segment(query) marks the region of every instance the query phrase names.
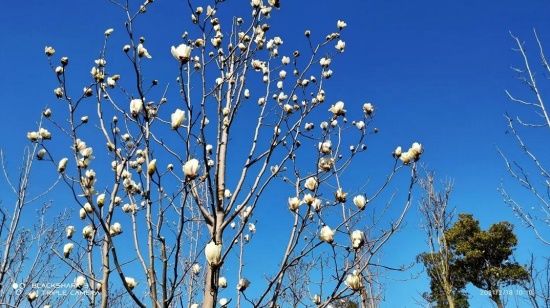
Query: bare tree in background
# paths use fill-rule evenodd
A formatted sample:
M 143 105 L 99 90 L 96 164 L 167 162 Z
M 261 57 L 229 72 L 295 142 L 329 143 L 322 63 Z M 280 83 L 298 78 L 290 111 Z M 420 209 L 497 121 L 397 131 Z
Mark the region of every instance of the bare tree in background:
M 91 70 L 91 79 L 82 87 L 72 87 L 69 57 L 58 57 L 51 45 L 44 49 L 59 85 L 53 91 L 58 101 L 54 107 L 45 107 L 43 113 L 55 136 L 53 142 L 41 135 L 47 128 L 27 134 L 28 139 L 45 150 L 44 156 L 67 186 L 82 221 L 65 227 L 68 239 L 59 258 L 75 276 L 75 286 L 97 291 L 82 300 L 91 306 L 112 307 L 117 299 L 131 300 L 138 307 L 204 306 L 274 307 L 288 305 L 327 306 L 352 299 L 360 301 L 363 307 L 377 306 L 380 296 L 372 291 L 378 282 L 374 274 L 380 265 L 375 256 L 398 230 L 410 206 L 413 186 L 416 180 L 416 163 L 424 149 L 416 142 L 406 151 L 398 147 L 387 157 L 388 173 L 365 187 L 367 177 L 350 182 L 345 176 L 355 158 L 366 153 L 368 139 L 377 131 L 370 126 L 375 113 L 373 103 L 348 104 L 333 98 L 329 104 L 325 85 L 333 75 L 332 65 L 347 48 L 342 36 L 347 23 L 338 20 L 334 32 L 319 38 L 305 30 L 305 50 L 285 49 L 283 38 L 274 33 L 267 19 L 279 9 L 279 0 L 255 0 L 246 5 L 251 15 L 226 19 L 218 12 L 234 1 L 215 1 L 204 7 L 189 3 L 191 20 L 181 39 L 175 37 L 173 46 L 175 89 L 149 76 L 148 62 L 153 61 L 147 40 L 137 32 L 136 24 L 147 11 L 155 9 L 151 0 L 139 5 L 111 0 L 126 16 L 122 51 L 116 46 L 112 51 L 113 29 L 104 31 L 105 41 Z M 267 205 L 289 208 L 290 229 L 273 231 L 262 238 L 256 231 L 267 218 L 258 209 Z M 249 281 L 246 264 L 251 262 L 273 262 L 277 269 L 262 281 Z M 255 240 L 274 241 L 269 258 L 249 255 L 248 244 Z M 399 175 L 407 193 L 398 199 L 390 186 Z M 110 61 L 110 52 L 122 52 L 126 55 L 128 67 Z M 271 238 L 283 233 L 287 240 L 279 243 Z M 79 229 L 82 236 L 72 236 Z M 251 283 L 256 289 L 249 293 Z M 396 208 L 393 199 L 401 204 Z
M 450 246 L 445 237 L 445 233 L 451 226 L 454 214 L 452 209 L 449 205 L 450 196 L 453 190 L 453 183 L 450 181 L 443 183 L 443 188 L 439 191 L 435 182 L 435 176 L 433 172 L 427 172 L 426 176 L 420 181 L 420 185 L 424 193 L 419 205 L 419 209 L 423 219 L 423 226 L 427 236 L 427 241 L 430 251 L 419 255 L 419 259 L 424 265 L 431 280 L 431 293 L 425 297 L 431 302 L 436 302 L 439 307 L 450 307 L 450 308 L 467 306 L 467 297 L 462 291 L 466 284 L 465 280 L 460 278 L 460 272 L 453 268 L 454 260 L 454 255 Z
M 544 97 L 544 82 L 547 82 L 547 76 L 550 72 L 550 67 L 541 41 L 536 31 L 534 31 L 537 47 L 535 61 L 531 61 L 535 55 L 529 55 L 524 42 L 514 35 L 512 37 L 516 45 L 516 49 L 522 60 L 522 66 L 512 68 L 518 75 L 519 80 L 524 83 L 529 91 L 529 95 L 523 95 L 519 96 L 506 91 L 509 100 L 519 107 L 515 115 L 509 114 L 505 115 L 508 127 L 508 132 L 513 138 L 521 152 L 521 158 L 515 159 L 510 159 L 509 154 L 498 149 L 506 165 L 509 175 L 514 180 L 530 194 L 532 198 L 526 200 L 520 197 L 512 195 L 503 184 L 499 190 L 506 204 L 510 206 L 516 214 L 535 234 L 544 243 L 550 246 L 550 172 L 547 166 L 548 162 L 545 156 L 546 151 L 540 146 L 547 144 L 541 139 L 548 135 L 550 128 L 550 119 Z M 541 68 L 540 75 L 537 74 L 537 67 Z

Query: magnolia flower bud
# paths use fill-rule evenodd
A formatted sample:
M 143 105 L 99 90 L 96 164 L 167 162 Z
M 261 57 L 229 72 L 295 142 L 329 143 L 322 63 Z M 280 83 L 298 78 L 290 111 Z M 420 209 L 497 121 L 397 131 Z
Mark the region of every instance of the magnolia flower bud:
M 344 108 L 344 102 L 340 101 L 338 101 L 338 102 L 331 106 L 332 107 L 328 110 L 331 112 L 332 112 L 335 117 L 345 115 L 346 111 Z
M 188 179 L 193 179 L 197 176 L 199 168 L 199 161 L 196 159 L 191 159 L 184 164 L 183 169 L 184 173 Z
M 360 275 L 355 271 L 351 274 L 348 274 L 345 283 L 351 290 L 356 291 L 360 290 L 362 288 L 362 284 Z
M 292 211 L 296 211 L 299 207 L 300 203 L 300 199 L 297 197 L 290 197 L 292 198 L 288 198 L 288 205 L 290 210 Z
M 154 159 L 150 161 L 147 167 L 147 172 L 149 176 L 153 175 L 155 173 L 156 169 L 156 159 Z
M 72 243 L 68 243 L 66 244 L 65 244 L 63 249 L 64 257 L 67 258 L 69 257 L 74 247 L 74 244 Z
M 220 308 L 221 307 L 227 307 L 227 305 L 229 302 L 230 301 L 226 298 L 221 298 L 219 301 Z
M 241 278 L 238 283 L 236 288 L 237 288 L 238 291 L 242 292 L 246 290 L 250 284 L 250 281 L 245 278 Z
M 352 246 L 354 249 L 358 249 L 363 246 L 365 239 L 364 231 L 356 230 L 352 232 L 351 237 Z
M 344 41 L 340 40 L 338 40 L 337 45 L 336 43 L 335 48 L 340 52 L 344 52 L 344 51 L 346 44 Z
M 82 218 L 82 220 L 86 218 L 86 213 L 85 209 L 81 208 L 79 211 L 79 216 L 81 220 Z
M 32 291 L 27 294 L 27 299 L 29 302 L 33 302 L 38 296 L 38 295 L 36 291 Z
M 66 231 L 66 237 L 69 239 L 71 239 L 75 231 L 75 227 L 71 225 L 72 226 L 67 226 Z
M 38 160 L 42 160 L 44 157 L 46 153 L 46 150 L 44 149 L 40 149 L 37 153 L 36 155 Z
M 123 50 L 124 52 L 128 52 L 131 48 L 131 46 L 127 44 L 123 46 Z
M 74 284 L 76 289 L 82 289 L 86 283 L 86 280 L 84 276 L 80 275 L 75 279 Z
M 364 195 L 358 195 L 354 197 L 353 200 L 354 205 L 360 210 L 363 210 L 365 207 L 367 203 L 367 201 Z
M 210 265 L 210 266 L 214 267 L 218 266 L 221 262 L 222 252 L 222 246 L 221 244 L 217 244 L 213 241 L 211 241 L 206 245 L 205 250 L 205 254 L 207 261 Z
M 290 58 L 287 56 L 283 56 L 281 60 L 281 63 L 284 65 L 288 65 L 290 62 Z
M 317 179 L 314 177 L 309 177 L 305 182 L 304 187 L 312 191 L 313 191 L 317 188 L 318 184 Z
M 201 266 L 197 263 L 194 263 L 191 269 L 192 269 L 193 274 L 198 275 L 199 275 L 201 270 Z
M 137 283 L 135 279 L 131 277 L 125 277 L 125 282 L 129 289 L 134 289 L 137 285 Z
M 256 228 L 255 224 L 251 223 L 249 223 L 248 226 L 248 228 L 251 233 L 255 233 L 256 232 Z
M 104 32 L 105 37 L 106 36 L 107 37 L 111 35 L 114 31 L 114 29 L 112 28 L 110 28 L 108 29 Z
M 149 58 L 149 59 L 153 57 L 148 53 L 148 50 L 144 47 L 142 43 L 139 43 L 137 47 L 138 56 L 141 58 L 142 57 Z
M 171 48 L 171 53 L 173 57 L 181 63 L 184 64 L 188 62 L 190 58 L 192 47 L 185 44 L 181 44 L 177 47 L 173 46 Z
M 403 147 L 399 146 L 394 150 L 393 155 L 394 157 L 399 158 L 402 154 L 402 148 Z
M 360 130 L 364 129 L 365 125 L 364 121 L 359 121 L 355 123 L 356 128 Z
M 219 276 L 218 283 L 218 287 L 221 288 L 226 288 L 227 286 L 227 279 L 225 277 L 221 276 L 220 278 Z
M 334 236 L 335 232 L 329 227 L 325 225 L 321 229 L 319 235 L 320 240 L 330 244 L 331 243 L 334 241 Z

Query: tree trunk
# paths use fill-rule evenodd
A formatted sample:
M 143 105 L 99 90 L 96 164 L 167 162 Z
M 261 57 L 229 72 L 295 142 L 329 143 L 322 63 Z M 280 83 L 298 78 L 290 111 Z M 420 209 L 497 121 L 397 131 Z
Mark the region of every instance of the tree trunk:
M 491 299 L 494 301 L 498 308 L 504 308 L 504 306 L 501 300 L 499 292 L 501 290 L 497 289 L 495 290 L 491 290 Z
M 218 268 L 213 267 L 208 265 L 206 272 L 205 285 L 204 290 L 203 303 L 202 308 L 212 308 L 216 306 L 218 291 L 217 284 L 214 279 L 214 278 L 218 276 Z

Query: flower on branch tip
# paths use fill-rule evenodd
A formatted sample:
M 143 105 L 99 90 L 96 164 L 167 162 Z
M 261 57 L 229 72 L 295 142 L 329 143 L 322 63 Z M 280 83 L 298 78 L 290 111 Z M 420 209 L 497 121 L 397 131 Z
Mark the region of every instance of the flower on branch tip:
M 330 227 L 326 225 L 321 228 L 319 235 L 320 240 L 330 244 L 331 243 L 334 241 L 334 237 L 335 233 Z
M 147 172 L 149 176 L 153 175 L 155 173 L 156 169 L 156 159 L 154 159 L 150 161 L 147 167 Z
M 337 23 L 337 28 L 340 30 L 344 29 L 347 25 L 347 23 L 346 22 L 342 20 L 338 20 Z
M 50 57 L 54 55 L 55 53 L 55 49 L 51 46 L 45 46 L 45 47 L 44 51 L 47 56 Z
M 36 291 L 32 291 L 27 294 L 27 300 L 30 302 L 32 302 L 37 299 L 38 295 Z
M 227 284 L 227 279 L 224 277 L 222 276 L 218 278 L 218 287 L 221 288 L 226 288 L 228 283 Z
M 114 31 L 114 29 L 112 28 L 108 28 L 110 29 L 105 30 L 104 35 L 107 37 L 111 35 Z
M 317 188 L 318 184 L 317 179 L 314 177 L 309 177 L 305 182 L 303 186 L 311 191 L 313 191 Z
M 132 99 L 130 103 L 130 110 L 132 117 L 136 118 L 143 109 L 143 101 L 140 99 Z
M 291 211 L 295 211 L 299 208 L 300 204 L 300 199 L 297 197 L 289 197 L 288 200 L 288 204 L 289 208 Z
M 80 275 L 75 278 L 74 285 L 76 289 L 82 289 L 86 283 L 86 280 L 84 276 Z
M 205 253 L 206 259 L 210 266 L 215 267 L 219 265 L 220 265 L 221 261 L 222 253 L 222 246 L 221 244 L 217 244 L 213 241 L 210 241 L 206 246 L 204 252 L 205 250 Z
M 120 223 L 116 222 L 110 226 L 109 231 L 110 235 L 112 236 L 116 236 L 122 233 L 122 227 Z
M 250 281 L 249 280 L 245 278 L 240 278 L 236 288 L 239 292 L 243 292 L 249 287 L 250 283 Z
M 68 158 L 64 157 L 66 158 L 63 158 L 59 161 L 57 170 L 59 173 L 63 173 L 66 169 L 68 162 Z
M 320 153 L 324 154 L 328 154 L 331 152 L 332 146 L 331 140 L 325 140 L 327 141 L 319 142 L 318 147 Z
M 74 247 L 74 244 L 72 243 L 66 243 L 63 248 L 64 257 L 67 258 L 69 257 Z
M 67 239 L 71 239 L 75 231 L 75 227 L 71 225 L 72 226 L 67 226 L 66 231 L 66 235 Z
M 338 102 L 332 105 L 331 107 L 328 111 L 332 112 L 335 117 L 345 115 L 346 111 L 344 108 L 345 107 L 344 102 L 340 101 L 338 101 Z
M 198 174 L 199 167 L 200 165 L 198 160 L 193 158 L 185 163 L 183 167 L 183 171 L 185 175 L 188 179 L 194 179 Z
M 139 45 L 138 43 L 137 50 L 138 56 L 141 57 L 139 58 L 144 57 L 149 59 L 153 57 L 149 54 L 149 53 L 147 49 L 144 47 L 142 43 L 140 43 Z
M 362 247 L 363 245 L 365 240 L 365 236 L 363 231 L 359 230 L 356 230 L 352 232 L 351 237 L 352 246 L 354 249 L 358 249 Z
M 176 47 L 175 46 L 171 46 L 171 52 L 172 56 L 182 64 L 186 64 L 190 59 L 192 48 L 192 47 L 186 44 L 181 44 Z
M 362 287 L 361 277 L 360 277 L 359 273 L 355 270 L 354 269 L 353 273 L 347 275 L 345 283 L 351 290 L 356 291 L 360 290 Z
M 89 240 L 93 239 L 94 235 L 95 235 L 95 231 L 94 228 L 90 225 L 88 225 L 84 227 L 82 233 L 84 238 Z
M 365 196 L 363 195 L 358 195 L 354 197 L 353 200 L 354 205 L 360 210 L 363 210 L 365 207 L 367 203 L 367 200 Z
M 363 110 L 367 116 L 369 116 L 373 114 L 375 109 L 373 104 L 371 103 L 365 103 L 363 106 Z
M 340 203 L 344 203 L 346 202 L 347 194 L 348 193 L 344 192 L 342 188 L 338 188 L 336 192 L 335 191 L 335 196 L 336 202 Z
M 177 109 L 171 115 L 171 125 L 172 129 L 176 130 L 181 126 L 185 119 L 185 113 L 183 110 Z
M 129 289 L 133 289 L 137 286 L 137 282 L 134 278 L 130 277 L 125 277 L 125 282 Z
M 198 263 L 194 263 L 191 269 L 192 269 L 193 274 L 198 275 L 199 275 L 202 268 L 201 267 Z
M 99 194 L 96 200 L 98 206 L 101 207 L 105 204 L 106 194 L 104 193 L 100 194 Z
M 344 41 L 340 40 L 338 40 L 337 45 L 336 43 L 335 48 L 340 52 L 344 52 L 346 45 L 346 43 Z

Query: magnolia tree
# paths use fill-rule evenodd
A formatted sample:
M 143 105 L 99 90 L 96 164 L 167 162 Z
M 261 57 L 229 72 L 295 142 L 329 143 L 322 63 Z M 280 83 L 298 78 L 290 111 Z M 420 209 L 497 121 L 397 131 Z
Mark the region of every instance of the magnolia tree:
M 550 188 L 550 172 L 547 161 L 544 156 L 546 143 L 541 143 L 542 138 L 545 138 L 550 127 L 550 117 L 545 100 L 543 79 L 537 79 L 537 71 L 533 63 L 538 63 L 542 68 L 542 74 L 550 74 L 550 66 L 542 44 L 536 32 L 533 33 L 537 43 L 537 53 L 538 57 L 536 62 L 529 56 L 524 43 L 517 37 L 512 35 L 515 44 L 522 61 L 521 66 L 512 68 L 518 75 L 518 79 L 527 86 L 529 92 L 525 94 L 516 94 L 506 91 L 509 100 L 519 107 L 512 113 L 505 115 L 508 128 L 508 133 L 512 136 L 520 151 L 521 156 L 515 158 L 508 156 L 511 154 L 499 150 L 510 176 L 519 186 L 523 187 L 530 197 L 525 197 L 520 194 L 511 194 L 503 184 L 499 190 L 506 204 L 510 206 L 516 214 L 535 234 L 543 243 L 550 245 L 550 197 L 548 193 Z
M 62 264 L 58 269 L 73 272 L 75 288 L 93 290 L 80 299 L 94 306 L 109 307 L 121 299 L 142 307 L 280 306 L 285 304 L 325 307 L 351 298 L 365 306 L 376 306 L 381 297 L 377 272 L 382 265 L 375 256 L 398 229 L 410 205 L 412 189 L 416 179 L 416 162 L 422 154 L 422 145 L 415 143 L 405 151 L 399 147 L 382 159 L 388 170 L 375 184 L 364 185 L 368 178 L 346 181 L 344 174 L 351 167 L 368 169 L 352 160 L 366 154 L 366 143 L 376 130 L 370 127 L 376 109 L 372 103 L 345 103 L 336 97 L 329 102 L 326 85 L 333 74 L 334 64 L 346 49 L 344 38 L 346 21 L 335 21 L 334 31 L 316 40 L 310 30 L 305 31 L 305 49 L 286 52 L 283 37 L 275 35 L 268 18 L 279 10 L 279 0 L 246 2 L 247 16 L 228 17 L 219 13 L 231 4 L 217 1 L 203 7 L 189 3 L 191 19 L 181 38 L 176 37 L 163 48 L 174 57 L 172 73 L 178 87 L 163 85 L 147 72 L 147 63 L 154 60 L 147 41 L 135 28 L 136 23 L 156 4 L 149 0 L 137 7 L 112 0 L 127 16 L 123 29 L 104 31 L 104 41 L 85 87 L 72 87 L 71 65 L 68 57 L 59 57 L 53 46 L 45 47 L 45 53 L 59 84 L 52 92 L 59 101 L 43 110 L 41 125 L 26 136 L 39 150 L 38 157 L 44 162 L 49 162 L 72 197 L 79 217 L 66 226 L 66 242 L 54 249 Z M 279 218 L 288 228 L 255 233 L 269 218 L 265 210 L 266 206 L 289 209 Z M 396 180 L 406 189 L 397 207 L 390 207 L 395 193 L 384 194 Z M 256 240 L 270 243 L 268 255 L 247 255 L 250 245 Z M 246 263 L 265 263 L 264 279 L 252 280 Z M 125 32 L 124 43 L 111 48 L 114 33 Z M 110 53 L 120 53 L 126 56 L 127 62 L 111 63 Z

